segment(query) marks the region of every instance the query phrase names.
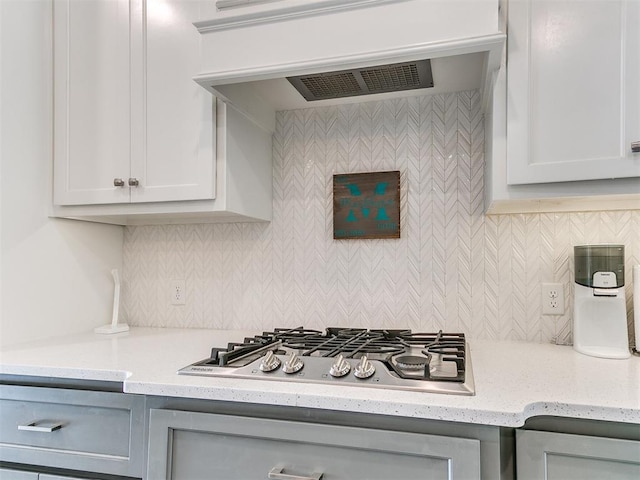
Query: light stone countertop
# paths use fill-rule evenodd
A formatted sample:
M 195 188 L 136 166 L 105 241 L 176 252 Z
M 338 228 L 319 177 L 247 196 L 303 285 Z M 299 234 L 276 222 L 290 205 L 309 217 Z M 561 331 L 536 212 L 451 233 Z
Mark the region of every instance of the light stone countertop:
M 606 360 L 581 355 L 569 347 L 544 344 L 468 340 L 476 389 L 476 396 L 463 396 L 371 388 L 177 375 L 178 369 L 207 357 L 212 346 L 221 346 L 255 332 L 188 329 L 132 328 L 130 332 L 113 335 L 84 334 L 4 348 L 0 353 L 0 374 L 123 382 L 128 393 L 328 409 L 513 427 L 522 426 L 528 417 L 547 415 L 640 424 L 640 357 L 623 360 Z

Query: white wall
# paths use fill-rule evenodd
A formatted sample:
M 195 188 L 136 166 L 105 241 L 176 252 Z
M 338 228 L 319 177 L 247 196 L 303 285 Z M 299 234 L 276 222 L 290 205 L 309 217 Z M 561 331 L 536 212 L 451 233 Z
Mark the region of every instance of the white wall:
M 123 228 L 119 227 L 48 218 L 47 214 L 51 196 L 49 175 L 52 156 L 52 105 L 51 2 L 47 0 L 0 0 L 0 153 L 1 157 L 0 180 L 0 269 L 0 345 L 85 331 L 110 321 L 113 289 L 110 269 L 122 267 Z

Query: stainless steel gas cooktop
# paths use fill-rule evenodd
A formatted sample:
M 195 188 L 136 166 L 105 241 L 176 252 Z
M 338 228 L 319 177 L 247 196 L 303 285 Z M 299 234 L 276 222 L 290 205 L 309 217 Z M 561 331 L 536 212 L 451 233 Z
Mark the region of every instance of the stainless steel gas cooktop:
M 475 395 L 475 389 L 469 356 L 464 334 L 458 333 L 413 333 L 409 330 L 386 330 L 339 328 L 327 328 L 324 332 L 300 328 L 280 329 L 243 339 L 237 343 L 230 343 L 224 348 L 212 348 L 210 357 L 179 370 L 179 374 L 327 384 L 421 391 L 426 392 L 465 395 Z

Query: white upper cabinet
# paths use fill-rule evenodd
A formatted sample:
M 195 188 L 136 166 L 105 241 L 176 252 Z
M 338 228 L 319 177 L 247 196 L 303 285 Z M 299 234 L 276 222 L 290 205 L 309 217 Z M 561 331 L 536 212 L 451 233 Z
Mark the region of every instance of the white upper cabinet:
M 635 177 L 640 176 L 640 153 L 632 152 L 632 143 L 640 140 L 640 3 L 636 0 L 510 0 L 508 9 L 507 116 L 507 184 L 512 185 Z
M 54 0 L 54 199 L 51 216 L 125 225 L 251 221 L 269 221 L 272 213 L 272 150 L 271 131 L 262 129 L 231 105 L 217 99 L 192 80 L 200 70 L 202 36 L 194 26 L 211 2 L 202 0 Z
M 192 79 L 199 69 L 201 37 L 191 23 L 200 16 L 200 3 L 187 0 L 115 0 L 81 1 L 55 0 L 54 7 L 54 153 L 54 205 L 81 205 L 215 199 L 215 99 L 202 90 Z

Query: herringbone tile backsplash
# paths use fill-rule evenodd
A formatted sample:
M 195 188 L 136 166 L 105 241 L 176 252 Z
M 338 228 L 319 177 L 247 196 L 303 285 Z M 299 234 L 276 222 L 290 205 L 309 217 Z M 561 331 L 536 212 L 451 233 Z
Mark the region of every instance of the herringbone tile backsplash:
M 272 223 L 128 227 L 125 234 L 124 313 L 129 324 L 140 326 L 233 328 L 257 330 L 304 325 L 309 328 L 332 326 L 410 328 L 416 331 L 448 330 L 466 332 L 470 338 L 505 339 L 563 343 L 571 341 L 572 246 L 583 243 L 621 243 L 625 245 L 628 277 L 633 263 L 640 263 L 640 211 L 494 216 L 483 215 L 483 126 L 477 91 L 278 113 L 273 152 L 274 217 Z M 332 240 L 332 174 L 337 173 L 379 171 L 401 170 L 401 239 L 388 240 Z M 563 316 L 541 316 L 541 286 L 543 282 L 562 282 L 568 302 Z M 169 281 L 184 278 L 186 286 L 186 306 L 170 306 Z M 631 317 L 630 277 L 627 283 L 628 312 Z

